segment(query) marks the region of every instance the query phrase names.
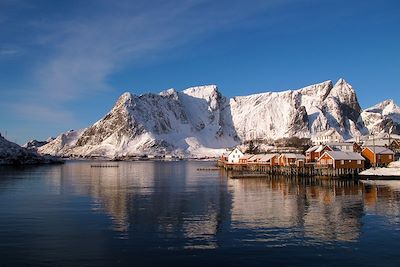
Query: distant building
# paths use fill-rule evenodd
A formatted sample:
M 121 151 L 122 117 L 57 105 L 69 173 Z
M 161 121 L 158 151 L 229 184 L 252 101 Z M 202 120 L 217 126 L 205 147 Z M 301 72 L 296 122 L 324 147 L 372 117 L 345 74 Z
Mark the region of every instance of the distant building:
M 312 138 L 312 140 L 315 145 L 324 144 L 332 142 L 342 142 L 344 141 L 341 135 L 334 129 L 330 129 L 330 130 L 319 132 Z
M 363 144 L 364 147 L 375 146 L 387 147 L 391 149 L 392 151 L 396 152 L 400 152 L 400 139 L 397 139 L 385 137 L 384 138 L 370 139 L 364 141 Z
M 357 143 L 349 142 L 329 142 L 324 145 L 326 145 L 333 149 L 332 150 L 348 152 L 355 152 L 355 144 Z
M 362 156 L 358 153 L 354 152 L 332 151 L 326 151 L 317 161 L 317 165 L 322 166 L 327 166 L 332 167 L 338 169 L 342 168 L 345 169 L 363 169 L 365 164 L 365 160 L 363 156 Z
M 364 158 L 372 165 L 381 166 L 385 166 L 391 162 L 394 161 L 395 153 L 391 150 L 388 148 L 380 146 L 367 146 L 369 147 L 364 147 L 361 153 Z
M 220 157 L 220 161 L 223 162 L 228 162 L 228 157 L 230 153 L 231 152 L 227 152 L 223 153 Z
M 232 150 L 228 155 L 228 163 L 239 163 L 240 158 L 244 155 L 242 151 L 238 148 L 236 148 Z
M 278 159 L 279 163 L 279 165 L 284 166 L 289 166 L 293 165 L 300 166 L 304 166 L 305 160 L 306 159 L 304 155 L 300 154 L 290 153 L 284 153 L 280 155 Z
M 374 139 L 370 138 L 370 139 L 364 141 L 363 144 L 364 147 L 374 146 L 387 147 L 388 147 L 393 139 L 391 140 L 388 139 L 390 138 L 378 138 Z
M 400 155 L 400 140 L 398 139 L 392 141 L 388 148 L 392 150 L 394 153 L 395 151 L 395 159 L 396 157 L 397 155 L 397 161 Z

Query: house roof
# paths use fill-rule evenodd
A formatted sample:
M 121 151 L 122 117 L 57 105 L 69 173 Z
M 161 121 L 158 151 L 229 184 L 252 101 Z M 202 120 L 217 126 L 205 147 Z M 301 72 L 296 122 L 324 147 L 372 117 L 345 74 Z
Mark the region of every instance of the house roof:
M 326 148 L 324 147 L 328 147 L 331 148 L 329 146 L 325 145 L 319 145 L 319 147 L 314 151 L 316 152 L 320 152 L 324 149 Z
M 306 153 L 314 152 L 317 148 L 318 150 L 319 145 L 315 145 L 317 146 L 310 147 L 310 148 L 306 150 Z
M 358 153 L 354 152 L 335 151 L 327 151 L 317 160 L 319 160 L 326 154 L 327 154 L 332 158 L 335 160 L 365 160 L 365 158 Z
M 291 153 L 283 153 L 279 156 L 282 157 L 280 156 L 285 156 L 287 158 L 304 159 L 305 159 L 305 156 L 301 154 Z
M 391 150 L 385 147 L 379 146 L 369 146 L 364 148 L 365 149 L 369 148 L 368 149 L 376 154 L 393 154 L 395 153 Z
M 257 154 L 256 155 L 252 155 L 252 157 L 248 158 L 248 161 L 251 162 L 258 160 L 261 156 L 262 155 Z
M 239 159 L 247 159 L 247 160 L 254 156 L 254 154 L 245 154 Z
M 264 154 L 260 155 L 259 161 L 264 162 L 270 161 L 273 157 L 277 156 L 277 154 Z
M 240 153 L 245 154 L 237 147 L 235 148 L 231 151 L 230 151 L 228 155 L 232 154 L 235 150 L 238 150 Z

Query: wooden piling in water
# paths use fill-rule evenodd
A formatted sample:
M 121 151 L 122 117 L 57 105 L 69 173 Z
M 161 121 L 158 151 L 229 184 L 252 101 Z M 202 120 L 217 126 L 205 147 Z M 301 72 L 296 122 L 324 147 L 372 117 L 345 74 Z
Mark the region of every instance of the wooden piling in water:
M 330 166 L 305 165 L 303 166 L 287 166 L 263 164 L 254 163 L 250 164 L 231 164 L 218 161 L 217 166 L 225 168 L 227 170 L 243 172 L 245 171 L 255 173 L 265 174 L 272 175 L 284 175 L 292 177 L 311 177 L 315 176 L 332 177 L 357 177 L 359 172 L 360 172 L 364 169 L 359 168 L 355 169 L 347 168 L 334 168 Z

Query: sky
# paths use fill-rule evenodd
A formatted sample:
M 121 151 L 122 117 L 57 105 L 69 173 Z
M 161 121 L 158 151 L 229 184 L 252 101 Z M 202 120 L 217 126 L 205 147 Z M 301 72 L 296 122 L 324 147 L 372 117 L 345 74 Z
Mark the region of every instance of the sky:
M 9 140 L 22 144 L 31 139 L 43 140 L 69 130 L 87 127 L 103 117 L 112 107 L 119 96 L 127 91 L 137 94 L 152 92 L 157 93 L 170 87 L 179 90 L 198 85 L 216 84 L 223 95 L 229 97 L 271 91 L 280 91 L 299 88 L 329 80 L 334 82 L 343 77 L 356 91 L 361 107 L 366 108 L 389 98 L 400 104 L 400 89 L 397 81 L 400 75 L 400 1 L 370 0 L 232 0 L 106 1 L 0 0 L 0 133 Z

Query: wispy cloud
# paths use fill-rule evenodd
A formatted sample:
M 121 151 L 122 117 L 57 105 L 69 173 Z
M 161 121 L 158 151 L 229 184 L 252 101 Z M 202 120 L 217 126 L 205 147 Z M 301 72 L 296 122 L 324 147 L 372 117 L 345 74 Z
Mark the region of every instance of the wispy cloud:
M 160 55 L 164 52 L 178 47 L 188 42 L 213 34 L 223 29 L 235 27 L 243 23 L 253 15 L 267 8 L 275 6 L 280 1 L 254 1 L 250 4 L 246 1 L 230 1 L 190 0 L 188 1 L 145 1 L 141 2 L 125 1 L 96 1 L 74 8 L 68 12 L 33 20 L 29 22 L 32 32 L 32 46 L 41 51 L 41 55 L 32 68 L 31 79 L 28 83 L 33 89 L 29 91 L 29 103 L 15 103 L 14 107 L 20 115 L 43 116 L 47 121 L 58 120 L 66 120 L 73 121 L 74 113 L 66 111 L 60 112 L 53 107 L 62 106 L 66 103 L 102 92 L 113 90 L 107 82 L 107 78 L 117 70 L 122 69 L 127 64 L 131 65 L 140 64 L 155 54 Z M 0 50 L 0 54 L 11 54 L 18 51 Z
M 21 52 L 20 50 L 13 48 L 1 48 L 0 46 L 0 56 L 14 56 L 20 54 Z

